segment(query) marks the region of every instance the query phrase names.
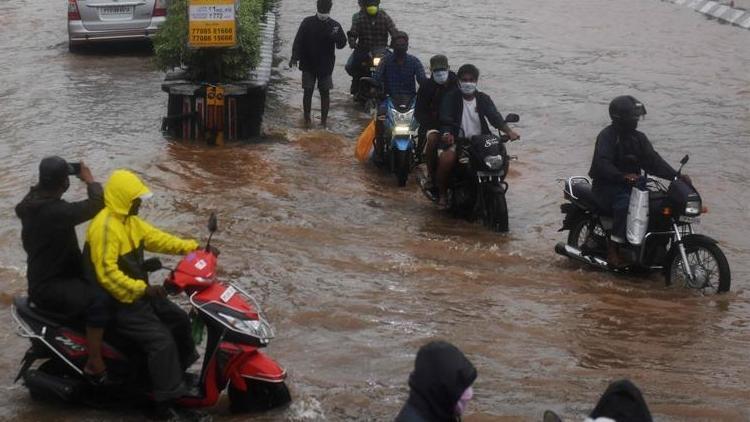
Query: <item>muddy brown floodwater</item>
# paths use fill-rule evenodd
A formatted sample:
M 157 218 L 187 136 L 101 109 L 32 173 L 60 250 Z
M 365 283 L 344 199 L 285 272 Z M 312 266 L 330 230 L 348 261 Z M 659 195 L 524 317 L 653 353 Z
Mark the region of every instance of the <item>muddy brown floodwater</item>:
M 438 213 L 420 194 L 413 182 L 398 190 L 392 178 L 357 163 L 352 156 L 354 139 L 367 120 L 347 96 L 348 80 L 343 68 L 349 50 L 338 53 L 330 132 L 300 130 L 301 100 L 299 73 L 285 68 L 298 22 L 312 11 L 313 1 L 283 0 L 280 9 L 279 62 L 274 69 L 265 138 L 243 145 L 211 148 L 168 141 L 158 132 L 167 97 L 158 89 L 163 75 L 152 68 L 149 49 L 105 48 L 74 56 L 67 52 L 64 3 L 41 0 L 0 1 L 0 195 L 0 274 L 3 278 L 0 338 L 0 420 L 140 420 L 140 415 L 65 408 L 32 402 L 23 387 L 11 383 L 26 344 L 13 334 L 9 314 L 9 298 L 25 291 L 25 259 L 13 207 L 34 181 L 38 160 L 49 153 L 87 161 L 100 181 L 113 169 L 127 166 L 141 173 L 157 195 L 144 210 L 145 216 L 166 229 L 202 238 L 208 213 L 217 211 L 221 229 L 216 238 L 224 274 L 246 285 L 265 306 L 278 335 L 267 351 L 288 369 L 294 404 L 288 409 L 255 417 L 259 420 L 387 420 L 395 415 L 407 394 L 406 382 L 417 348 L 430 339 L 445 338 L 463 349 L 480 370 L 468 421 L 539 420 L 544 409 L 553 408 L 572 420 L 581 419 L 610 380 L 627 376 L 640 385 L 659 420 L 750 420 L 750 296 L 748 292 L 750 236 L 750 32 L 714 22 L 686 8 L 656 0 L 602 1 L 455 0 L 442 2 L 385 0 L 383 5 L 411 38 L 411 51 L 426 62 L 432 54 L 446 53 L 454 68 L 471 61 L 481 69 L 480 89 L 492 95 L 502 111 L 520 113 L 522 141 L 509 147 L 520 158 L 512 164 L 509 198 L 511 233 L 503 236 Z M 710 209 L 699 230 L 720 240 L 732 267 L 732 293 L 705 298 L 693 292 L 666 288 L 658 275 L 644 279 L 620 277 L 586 269 L 554 254 L 553 246 L 559 239 L 561 193 L 555 179 L 587 171 L 596 133 L 607 123 L 606 105 L 613 96 L 630 92 L 646 103 L 649 113 L 642 127 L 670 163 L 690 152 L 689 172 Z M 348 28 L 355 2 L 338 1 L 332 15 Z M 68 198 L 84 195 L 75 181 Z M 222 407 L 216 413 L 232 419 Z

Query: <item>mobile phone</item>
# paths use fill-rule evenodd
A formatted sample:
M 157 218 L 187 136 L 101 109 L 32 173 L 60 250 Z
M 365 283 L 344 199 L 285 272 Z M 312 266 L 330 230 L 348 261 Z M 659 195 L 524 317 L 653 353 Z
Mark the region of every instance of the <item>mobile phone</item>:
M 79 175 L 81 171 L 81 163 L 79 162 L 72 162 L 70 163 L 69 164 L 69 175 Z

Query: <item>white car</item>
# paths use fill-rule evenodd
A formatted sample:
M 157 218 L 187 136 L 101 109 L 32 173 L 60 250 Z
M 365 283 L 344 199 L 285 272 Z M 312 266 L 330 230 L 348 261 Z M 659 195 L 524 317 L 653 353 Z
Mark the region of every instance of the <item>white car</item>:
M 82 45 L 97 42 L 147 40 L 152 38 L 166 19 L 168 5 L 167 0 L 68 0 L 68 27 L 69 47 L 71 51 Z

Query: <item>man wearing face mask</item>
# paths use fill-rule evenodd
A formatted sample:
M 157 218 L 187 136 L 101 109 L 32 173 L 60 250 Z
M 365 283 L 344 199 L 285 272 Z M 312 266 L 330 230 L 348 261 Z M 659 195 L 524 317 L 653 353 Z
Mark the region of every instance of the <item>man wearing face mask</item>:
M 447 193 L 450 177 L 457 159 L 455 148 L 455 139 L 459 137 L 468 139 L 476 135 L 491 135 L 489 124 L 506 134 L 512 140 L 518 140 L 521 136 L 509 127 L 491 99 L 488 95 L 477 90 L 479 71 L 474 65 L 464 64 L 458 71 L 459 88 L 445 95 L 440 107 L 440 123 L 442 127 L 443 136 L 437 148 L 438 162 L 436 178 L 440 195 L 438 205 L 445 209 L 448 205 Z
M 457 88 L 457 75 L 450 70 L 447 57 L 443 55 L 435 55 L 430 60 L 431 78 L 420 85 L 417 95 L 415 116 L 420 126 L 420 144 L 417 150 L 423 154 L 428 166 L 429 179 L 426 188 L 430 190 L 437 166 L 437 158 L 436 149 L 440 136 L 439 111 L 440 105 L 445 94 Z
M 384 95 L 392 97 L 404 98 L 410 101 L 417 93 L 417 83 L 421 86 L 427 79 L 424 68 L 420 60 L 416 57 L 407 53 L 409 44 L 409 36 L 404 32 L 398 32 L 392 39 L 393 54 L 383 58 L 378 67 L 375 79 L 382 84 Z M 376 135 L 375 156 L 376 162 L 382 158 L 384 143 L 383 137 L 384 129 L 384 118 L 387 110 L 385 100 L 378 106 L 378 118 L 376 122 Z
M 148 275 L 144 267 L 144 251 L 168 254 L 186 254 L 197 249 L 199 245 L 195 240 L 183 240 L 159 230 L 138 216 L 141 203 L 153 195 L 136 174 L 126 170 L 115 170 L 104 187 L 105 208 L 94 218 L 88 229 L 84 255 L 88 257 L 89 270 L 94 272 L 99 283 L 115 300 L 115 329 L 119 335 L 137 345 L 145 355 L 153 389 L 153 395 L 157 404 L 155 417 L 168 418 L 174 415 L 173 400 L 184 394 L 183 371 L 197 359 L 189 318 L 183 310 L 167 299 L 167 293 L 161 285 L 149 285 Z
M 81 161 L 78 169 L 58 156 L 45 157 L 39 165 L 39 181 L 16 207 L 16 213 L 22 223 L 22 242 L 28 257 L 27 264 L 28 291 L 30 302 L 42 309 L 75 318 L 85 315 L 88 358 L 84 370 L 85 375 L 94 383 L 103 382 L 106 370 L 101 351 L 104 330 L 110 318 L 111 302 L 107 294 L 91 279 L 85 278 L 82 255 L 74 227 L 93 218 L 104 206 L 103 187 L 95 181 L 89 168 Z M 69 175 L 75 175 L 87 185 L 88 198 L 77 202 L 68 202 L 61 198 L 70 186 Z
M 346 70 L 349 75 L 353 77 L 351 89 L 351 94 L 356 94 L 359 89 L 359 81 L 361 77 L 368 76 L 367 69 L 362 68 L 362 64 L 368 61 L 370 53 L 375 50 L 384 49 L 388 46 L 389 34 L 391 39 L 398 31 L 393 20 L 385 11 L 380 8 L 380 0 L 360 0 L 360 12 L 353 16 L 352 27 L 347 33 L 350 47 L 354 50 L 351 57 L 347 62 Z
M 415 359 L 414 370 L 409 377 L 409 396 L 406 403 L 396 417 L 394 422 L 457 422 L 465 412 L 473 395 L 472 385 L 477 377 L 477 370 L 461 351 L 452 344 L 442 341 L 433 341 L 420 348 Z
M 302 74 L 302 84 L 304 91 L 303 104 L 305 124 L 309 127 L 311 123 L 311 117 L 312 95 L 317 81 L 319 91 L 321 99 L 321 125 L 326 128 L 330 101 L 330 91 L 333 86 L 332 76 L 335 60 L 335 49 L 342 49 L 346 44 L 346 37 L 340 24 L 329 16 L 332 6 L 332 0 L 317 0 L 317 15 L 305 18 L 299 28 L 294 41 L 292 55 L 289 65 L 293 67 L 298 64 Z
M 602 208 L 611 211 L 613 216 L 613 227 L 608 246 L 608 262 L 616 268 L 622 265 L 617 245 L 625 242 L 628 209 L 631 189 L 639 179 L 642 169 L 657 177 L 671 180 L 678 174 L 655 150 L 645 134 L 636 130 L 639 121 L 646 113 L 645 105 L 632 96 L 619 96 L 612 100 L 609 106 L 609 112 L 612 123 L 598 134 L 589 176 L 593 179 L 592 190 Z M 689 177 L 682 175 L 689 182 Z

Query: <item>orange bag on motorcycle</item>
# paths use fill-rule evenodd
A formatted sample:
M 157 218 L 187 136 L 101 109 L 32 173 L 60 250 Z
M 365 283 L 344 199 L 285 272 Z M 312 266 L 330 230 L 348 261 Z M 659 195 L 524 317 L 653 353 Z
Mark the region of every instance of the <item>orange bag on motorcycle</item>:
M 375 128 L 375 120 L 373 119 L 363 131 L 359 137 L 355 149 L 355 157 L 361 162 L 365 162 L 369 157 L 373 149 L 373 145 L 375 138 L 376 131 Z

